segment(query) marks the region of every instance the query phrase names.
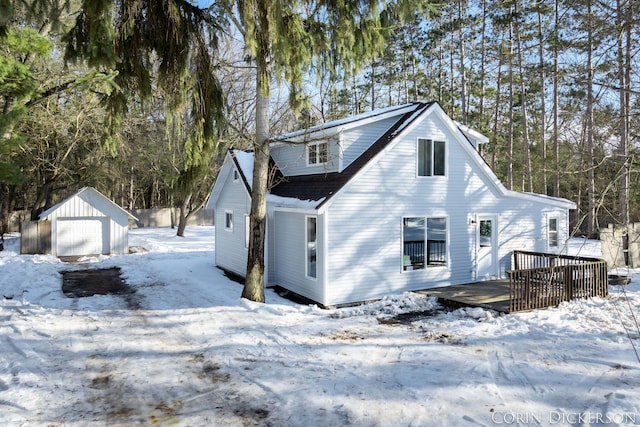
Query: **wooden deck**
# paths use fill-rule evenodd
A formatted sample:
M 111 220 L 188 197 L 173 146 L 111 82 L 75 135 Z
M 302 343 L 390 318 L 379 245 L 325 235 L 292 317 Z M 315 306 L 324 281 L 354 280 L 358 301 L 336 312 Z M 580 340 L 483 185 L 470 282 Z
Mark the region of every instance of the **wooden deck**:
M 417 291 L 419 293 L 439 298 L 443 304 L 456 307 L 468 306 L 485 308 L 509 314 L 510 294 L 509 279 L 500 279 L 498 280 L 491 280 L 466 284 L 440 287 Z
M 601 259 L 523 251 L 513 251 L 514 269 L 506 272 L 508 279 L 491 280 L 466 284 L 427 289 L 418 292 L 439 298 L 445 306 L 473 306 L 486 308 L 505 313 L 525 311 L 557 305 L 561 302 L 577 298 L 606 297 L 608 293 L 607 278 L 608 274 L 606 262 Z

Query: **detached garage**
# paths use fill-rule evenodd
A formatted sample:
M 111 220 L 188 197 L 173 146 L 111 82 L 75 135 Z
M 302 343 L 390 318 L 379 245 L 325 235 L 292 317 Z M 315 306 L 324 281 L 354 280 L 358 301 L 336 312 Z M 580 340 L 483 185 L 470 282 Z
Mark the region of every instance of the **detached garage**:
M 84 187 L 73 195 L 40 214 L 38 222 L 49 221 L 51 233 L 51 254 L 59 257 L 110 254 L 124 254 L 128 252 L 128 238 L 129 218 L 137 219 L 92 187 Z

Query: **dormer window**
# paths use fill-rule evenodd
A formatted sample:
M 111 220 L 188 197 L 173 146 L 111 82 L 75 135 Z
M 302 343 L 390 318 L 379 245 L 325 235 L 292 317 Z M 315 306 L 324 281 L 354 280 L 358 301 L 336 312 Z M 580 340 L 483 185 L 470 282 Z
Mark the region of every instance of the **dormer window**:
M 419 139 L 418 140 L 418 176 L 445 176 L 445 157 L 446 145 L 444 141 L 437 141 L 429 139 Z
M 328 144 L 329 143 L 325 142 L 310 144 L 307 147 L 307 165 L 311 166 L 323 164 L 327 163 L 328 159 Z

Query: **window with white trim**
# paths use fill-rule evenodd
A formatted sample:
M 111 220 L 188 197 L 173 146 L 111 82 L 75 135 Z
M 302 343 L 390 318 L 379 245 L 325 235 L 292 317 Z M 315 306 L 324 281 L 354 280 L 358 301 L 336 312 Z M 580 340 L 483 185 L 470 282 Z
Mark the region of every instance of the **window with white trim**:
M 317 217 L 307 217 L 306 220 L 306 276 L 313 278 L 317 278 Z
M 548 218 L 548 228 L 547 232 L 548 236 L 548 247 L 558 247 L 559 242 L 558 237 L 558 222 L 557 218 Z
M 418 141 L 418 176 L 445 176 L 445 161 L 446 143 L 443 141 L 435 141 L 435 140 L 419 138 Z
M 433 267 L 441 267 L 447 265 L 447 219 L 444 217 L 405 217 L 403 220 L 403 256 L 402 260 L 403 270 L 416 270 Z
M 328 159 L 328 142 L 321 142 L 307 145 L 307 165 L 311 166 L 323 164 L 327 163 Z
M 248 248 L 249 246 L 250 226 L 250 217 L 249 215 L 245 215 L 245 248 Z
M 231 211 L 225 211 L 225 230 L 229 231 L 233 231 L 233 212 Z

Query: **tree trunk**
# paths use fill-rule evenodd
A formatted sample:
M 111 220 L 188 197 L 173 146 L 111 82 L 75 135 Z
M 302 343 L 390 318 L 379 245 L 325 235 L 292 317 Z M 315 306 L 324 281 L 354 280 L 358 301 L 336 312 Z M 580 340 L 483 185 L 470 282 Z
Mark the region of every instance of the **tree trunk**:
M 482 14 L 481 37 L 480 71 L 480 94 L 478 110 L 478 114 L 483 126 L 485 125 L 484 118 L 485 113 L 486 77 L 485 65 L 486 57 L 486 23 L 487 19 L 486 0 L 482 0 Z M 480 128 L 480 131 L 484 131 L 485 129 Z
M 620 121 L 619 128 L 620 138 L 619 153 L 622 164 L 619 182 L 619 221 L 625 228 L 629 222 L 629 105 L 630 54 L 630 35 L 631 24 L 625 20 L 626 14 L 623 9 L 625 1 L 621 0 L 617 0 L 616 5 L 617 10 L 616 17 L 616 25 L 618 33 L 617 60 L 618 64 Z
M 464 30 L 465 26 L 464 21 L 466 12 L 464 8 L 463 0 L 458 0 L 458 7 L 459 31 L 459 38 L 458 42 L 459 46 L 460 64 L 460 73 L 461 95 L 460 99 L 461 101 L 461 123 L 465 125 L 467 124 L 467 85 L 465 67 L 465 47 Z
M 507 140 L 507 189 L 512 190 L 513 188 L 513 156 L 514 134 L 514 115 L 513 111 L 514 107 L 514 99 L 513 88 L 514 84 L 513 71 L 513 57 L 512 53 L 513 49 L 513 24 L 509 23 L 509 29 L 508 74 L 509 85 L 508 90 L 509 104 L 508 119 L 509 117 Z
M 30 214 L 30 219 L 33 221 L 37 220 L 39 215 L 45 210 L 49 208 L 50 203 L 52 199 L 53 185 L 53 181 L 46 181 L 42 186 L 38 188 L 37 193 L 36 199 L 32 207 Z
M 500 53 L 498 56 L 498 62 L 496 82 L 496 86 L 495 109 L 493 127 L 493 134 L 495 139 L 494 144 L 491 155 L 491 166 L 492 170 L 496 171 L 496 167 L 498 146 L 499 141 L 498 138 L 499 133 L 498 131 L 500 112 L 501 89 L 503 57 L 502 52 L 504 48 L 504 40 L 500 40 Z
M 593 106 L 594 102 L 593 95 L 593 79 L 594 75 L 592 62 L 593 50 L 593 30 L 592 7 L 591 0 L 587 0 L 587 61 L 586 65 L 587 69 L 587 91 L 586 126 L 587 154 L 587 166 L 588 170 L 587 175 L 587 216 L 586 220 L 587 224 L 587 233 L 588 237 L 593 237 L 595 229 L 595 176 L 594 169 L 595 165 L 594 156 L 594 146 L 593 137 L 594 127 L 593 123 L 594 119 Z
M 559 46 L 559 27 L 560 23 L 559 8 L 559 4 L 560 0 L 556 0 L 555 3 L 553 39 L 553 60 L 554 64 L 553 81 L 553 140 L 554 162 L 553 185 L 552 195 L 559 198 L 560 169 L 559 164 L 559 88 L 559 76 L 560 72 L 559 67 Z
M 0 182 L 0 240 L 4 239 L 3 238 L 4 234 L 8 232 L 9 224 L 9 218 L 11 211 L 9 205 L 9 187 L 6 183 Z
M 520 86 L 522 111 L 523 147 L 523 155 L 525 164 L 523 168 L 523 181 L 522 188 L 524 191 L 533 192 L 532 168 L 531 163 L 531 154 L 529 140 L 528 123 L 527 96 L 525 82 L 525 74 L 522 51 L 520 18 L 518 12 L 519 0 L 514 3 L 514 11 L 516 16 L 515 23 L 515 29 L 517 56 L 518 66 L 520 78 Z
M 190 204 L 193 193 L 189 193 L 182 199 L 184 200 L 180 203 L 179 210 L 179 215 L 177 231 L 177 236 L 184 237 L 184 233 L 187 225 L 187 220 L 191 213 Z
M 257 63 L 256 132 L 256 140 L 254 144 L 254 164 L 251 197 L 250 226 L 250 233 L 247 263 L 247 272 L 242 297 L 257 302 L 265 302 L 264 287 L 265 258 L 266 216 L 267 212 L 266 205 L 269 160 L 270 156 L 269 131 L 269 72 L 266 58 L 258 56 Z
M 545 50 L 544 46 L 545 40 L 545 36 L 543 30 L 543 20 L 542 6 L 538 5 L 537 15 L 538 25 L 538 39 L 539 47 L 538 51 L 539 57 L 539 78 L 541 83 L 540 88 L 540 133 L 541 155 L 541 162 L 543 166 L 541 169 L 541 194 L 548 194 L 547 183 L 547 170 L 546 163 L 547 155 L 546 102 L 546 84 L 545 61 L 544 56 Z

